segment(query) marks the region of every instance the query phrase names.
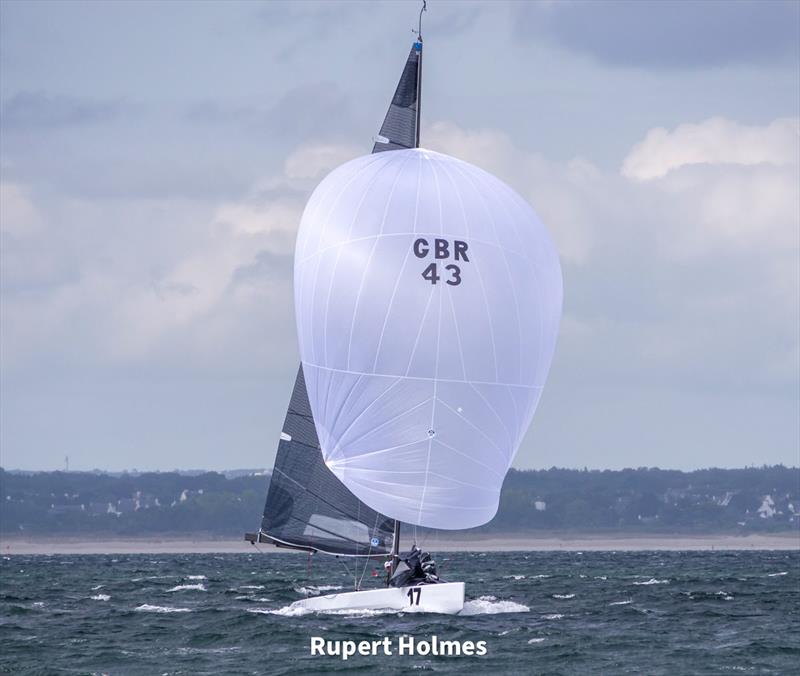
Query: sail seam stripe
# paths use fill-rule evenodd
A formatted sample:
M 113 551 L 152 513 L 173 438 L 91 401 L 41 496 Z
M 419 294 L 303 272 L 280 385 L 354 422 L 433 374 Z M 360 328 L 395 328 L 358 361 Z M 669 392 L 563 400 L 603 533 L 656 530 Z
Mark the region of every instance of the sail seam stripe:
M 360 436 L 348 443 L 355 444 L 362 440 L 366 437 L 400 419 L 426 404 L 431 400 L 428 398 L 409 409 L 408 409 L 400 413 L 376 427 L 372 428 Z M 363 454 L 357 457 L 361 458 L 382 452 L 383 451 L 374 451 L 367 454 Z M 418 443 L 425 440 L 418 440 L 413 443 Z M 338 464 L 338 461 L 332 460 L 334 463 Z
M 518 332 L 519 343 L 518 344 L 518 378 L 522 381 L 523 345 L 521 318 L 520 309 L 513 277 L 507 255 L 504 247 L 499 245 L 500 240 L 495 219 L 481 191 L 477 189 L 477 185 L 469 173 L 461 169 L 458 165 L 453 165 L 461 176 L 467 179 L 473 187 L 481 202 L 492 226 L 493 231 L 503 258 L 514 302 L 515 316 Z M 453 185 L 458 195 L 463 208 L 463 202 L 461 198 L 459 190 L 453 180 Z M 444 167 L 445 172 L 449 174 L 449 171 Z
M 378 234 L 367 235 L 332 244 L 313 253 L 298 262 L 298 265 L 303 265 L 312 259 L 334 249 L 369 240 L 378 238 L 422 235 L 426 233 L 416 231 L 393 232 Z M 482 239 L 476 239 L 468 234 L 466 236 L 470 239 L 470 243 L 475 243 L 500 249 L 505 253 L 516 256 L 521 259 L 527 264 L 531 262 L 521 253 L 498 243 Z M 461 235 L 448 233 L 438 233 L 445 236 L 458 237 Z
M 342 442 L 347 434 L 358 421 L 364 416 L 367 411 L 379 401 L 398 384 L 402 381 L 399 378 L 393 383 L 377 397 L 373 399 L 367 407 L 362 411 L 356 417 L 339 436 L 339 441 L 331 452 L 330 459 L 333 459 L 335 455 L 340 448 Z M 364 376 L 368 374 L 360 374 Z M 370 430 L 371 433 L 374 430 Z
M 350 185 L 355 180 L 375 162 L 373 161 L 367 163 L 357 171 L 349 178 L 336 197 L 327 212 L 320 234 L 317 246 L 318 250 L 324 238 L 332 214 L 346 190 Z M 314 271 L 314 280 L 312 288 L 312 293 L 311 304 L 312 308 L 316 306 L 316 293 L 318 285 L 319 271 L 322 263 L 320 259 Z M 309 331 L 311 342 L 312 353 L 316 360 L 316 344 L 313 318 L 315 313 L 312 313 L 309 327 Z M 296 272 L 303 262 L 299 263 L 295 262 L 294 269 Z M 303 331 L 298 330 L 298 336 L 302 341 Z M 301 290 L 305 285 L 301 285 Z
M 437 319 L 436 350 L 435 355 L 433 389 L 433 395 L 427 452 L 425 477 L 420 498 L 418 514 L 418 521 L 421 521 L 423 512 L 428 483 L 433 436 L 431 435 L 435 434 L 435 419 L 437 396 L 440 349 L 442 305 L 442 287 L 438 288 L 439 303 Z M 439 209 L 439 229 L 441 235 L 443 228 L 442 204 L 441 193 L 441 187 L 438 176 L 435 169 L 432 164 L 433 173 L 437 194 L 437 198 Z
M 492 352 L 495 374 L 495 379 L 499 378 L 498 362 L 493 319 L 489 304 L 488 298 L 480 268 L 479 257 L 474 260 L 474 267 L 485 305 L 486 315 L 489 321 L 489 333 L 491 340 Z M 455 186 L 455 182 L 450 174 L 445 171 L 449 179 L 455 190 L 455 193 L 458 199 L 464 222 L 465 231 L 469 234 L 469 226 L 463 201 L 460 193 Z
M 411 248 L 410 247 L 407 251 L 399 273 L 396 279 L 392 294 L 387 305 L 382 328 L 375 355 L 375 359 L 373 363 L 373 369 L 376 368 L 379 358 L 383 340 L 394 300 L 404 271 L 410 256 Z M 422 156 L 418 155 L 418 168 L 414 223 L 414 229 L 416 229 L 418 214 L 419 193 L 420 189 L 422 162 Z
M 533 371 L 533 376 L 534 380 L 538 380 L 542 354 L 544 347 L 544 317 L 541 311 L 538 316 L 539 320 L 539 340 L 537 357 Z M 543 309 L 546 306 L 543 302 L 544 283 L 541 282 L 547 277 L 543 275 L 538 274 L 537 265 L 532 261 L 530 261 L 530 268 L 536 282 L 535 286 L 536 290 L 536 294 L 539 302 L 539 307 Z M 513 224 L 515 220 L 507 206 L 502 200 L 498 200 L 504 210 L 509 217 L 509 221 Z M 485 177 L 481 176 L 484 185 L 487 185 Z M 508 192 L 513 193 L 510 189 Z
M 355 302 L 351 323 L 347 354 L 347 364 L 349 369 L 350 364 L 353 335 L 364 285 L 379 240 L 384 228 L 389 209 L 395 190 L 403 171 L 411 156 L 407 156 L 398 170 L 388 195 L 383 214 L 380 227 L 380 231 L 374 239 L 369 256 L 363 270 Z
M 329 371 L 333 371 L 355 375 L 363 375 L 379 377 L 404 379 L 413 380 L 424 380 L 431 381 L 435 378 L 420 376 L 385 374 L 350 370 L 324 366 L 308 362 L 303 362 L 303 366 Z M 543 389 L 543 385 L 528 385 L 512 383 L 485 381 L 468 381 L 456 379 L 438 378 L 438 382 L 447 382 L 467 385 L 471 384 L 483 385 L 512 387 L 524 389 Z

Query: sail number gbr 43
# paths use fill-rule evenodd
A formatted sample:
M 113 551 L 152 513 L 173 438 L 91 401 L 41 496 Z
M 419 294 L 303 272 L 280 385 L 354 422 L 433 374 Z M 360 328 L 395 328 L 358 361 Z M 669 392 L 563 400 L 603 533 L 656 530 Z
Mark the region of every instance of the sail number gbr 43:
M 435 258 L 434 262 L 430 262 L 420 275 L 434 285 L 443 278 L 439 274 L 438 261 L 442 261 L 441 265 L 445 275 L 445 283 L 452 286 L 460 285 L 462 281 L 461 274 L 461 265 L 448 262 L 450 260 L 468 263 L 469 259 L 467 252 L 469 248 L 467 242 L 460 240 L 451 240 L 440 238 L 428 239 L 420 237 L 413 242 L 413 254 L 420 259 L 426 259 Z

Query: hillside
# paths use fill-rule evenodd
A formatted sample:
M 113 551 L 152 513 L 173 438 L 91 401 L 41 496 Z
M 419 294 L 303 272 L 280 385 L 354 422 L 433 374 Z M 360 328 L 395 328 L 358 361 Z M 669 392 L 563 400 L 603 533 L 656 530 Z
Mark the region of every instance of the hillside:
M 776 466 L 740 469 L 711 469 L 688 472 L 642 468 L 614 471 L 562 470 L 510 471 L 503 487 L 498 515 L 477 531 L 488 533 L 551 531 L 642 533 L 740 533 L 773 532 L 800 529 L 800 470 Z M 262 473 L 170 472 L 107 474 L 96 472 L 57 472 L 23 473 L 0 470 L 0 534 L 26 535 L 138 536 L 169 533 L 236 536 L 258 527 L 270 476 Z

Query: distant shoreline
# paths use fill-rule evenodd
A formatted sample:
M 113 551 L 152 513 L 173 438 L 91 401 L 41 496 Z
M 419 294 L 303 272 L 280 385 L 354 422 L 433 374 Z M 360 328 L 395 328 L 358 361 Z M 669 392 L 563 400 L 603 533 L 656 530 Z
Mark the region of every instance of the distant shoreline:
M 796 532 L 738 535 L 714 534 L 703 535 L 669 534 L 571 534 L 513 535 L 456 536 L 430 535 L 421 540 L 421 545 L 433 552 L 464 551 L 709 551 L 764 550 L 800 551 L 800 534 Z M 244 540 L 203 536 L 192 538 L 184 534 L 173 538 L 168 536 L 121 539 L 64 538 L 44 537 L 40 538 L 4 537 L 0 539 L 0 555 L 112 554 L 221 553 L 251 553 L 257 550 Z M 259 544 L 260 551 L 286 553 L 292 551 Z

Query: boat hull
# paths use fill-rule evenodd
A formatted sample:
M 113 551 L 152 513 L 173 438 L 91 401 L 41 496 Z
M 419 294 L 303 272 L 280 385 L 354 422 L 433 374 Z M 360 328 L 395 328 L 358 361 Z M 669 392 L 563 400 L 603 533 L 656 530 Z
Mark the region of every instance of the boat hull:
M 456 614 L 464 608 L 464 582 L 453 582 L 417 586 L 392 587 L 319 596 L 301 600 L 292 604 L 292 608 L 303 608 L 315 611 L 357 610 L 389 610 Z

